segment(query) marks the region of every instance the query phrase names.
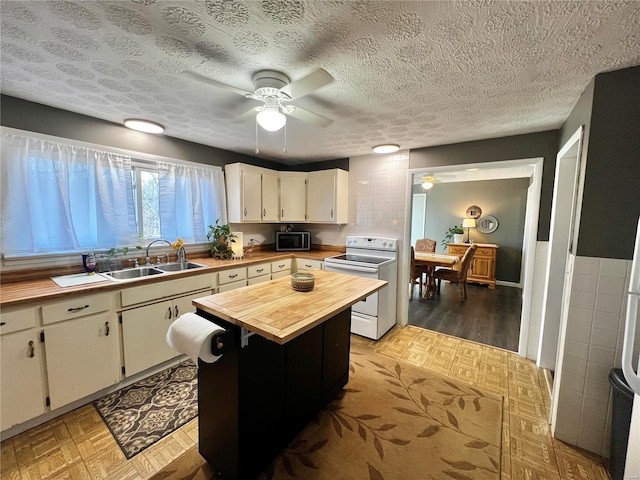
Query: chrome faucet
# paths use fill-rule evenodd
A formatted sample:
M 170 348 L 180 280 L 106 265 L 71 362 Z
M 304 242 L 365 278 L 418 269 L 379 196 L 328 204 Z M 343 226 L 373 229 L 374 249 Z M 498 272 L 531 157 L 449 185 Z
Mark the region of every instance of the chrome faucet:
M 180 247 L 177 252 L 177 262 L 181 263 L 185 263 L 187 261 L 186 254 L 184 247 Z
M 146 248 L 146 252 L 145 263 L 147 265 L 151 265 L 149 255 L 149 248 L 155 243 L 160 242 L 164 242 L 170 246 L 168 247 L 172 247 L 172 246 L 170 242 L 164 239 L 157 239 L 148 244 Z

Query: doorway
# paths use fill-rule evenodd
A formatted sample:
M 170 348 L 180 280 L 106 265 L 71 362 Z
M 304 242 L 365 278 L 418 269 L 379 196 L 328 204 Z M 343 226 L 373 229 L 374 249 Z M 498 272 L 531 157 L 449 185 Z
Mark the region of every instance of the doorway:
M 516 285 L 522 289 L 519 336 L 517 350 L 521 356 L 526 356 L 532 352 L 528 349 L 530 313 L 531 308 L 539 207 L 542 175 L 543 158 L 538 158 L 506 161 L 489 162 L 477 164 L 453 165 L 409 170 L 407 180 L 407 202 L 405 236 L 407 240 L 403 254 L 405 266 L 408 265 L 410 246 L 408 241 L 411 237 L 411 201 L 413 197 L 413 185 L 420 182 L 421 177 L 427 174 L 441 178 L 457 176 L 460 180 L 447 179 L 447 181 L 461 181 L 515 178 L 529 178 L 529 185 L 526 196 L 526 208 L 524 222 L 524 233 L 522 249 L 520 282 Z M 405 326 L 408 322 L 409 289 L 401 289 L 399 299 L 404 311 L 399 312 L 401 323 Z
M 549 250 L 547 259 L 545 289 L 543 299 L 543 306 L 537 354 L 537 366 L 553 372 L 556 366 L 560 325 L 568 313 L 568 305 L 562 304 L 569 301 L 570 277 L 569 272 L 572 266 L 569 253 L 575 254 L 575 243 L 577 235 L 578 200 L 581 196 L 582 184 L 580 180 L 580 162 L 583 127 L 581 126 L 560 150 L 557 156 L 551 215 Z

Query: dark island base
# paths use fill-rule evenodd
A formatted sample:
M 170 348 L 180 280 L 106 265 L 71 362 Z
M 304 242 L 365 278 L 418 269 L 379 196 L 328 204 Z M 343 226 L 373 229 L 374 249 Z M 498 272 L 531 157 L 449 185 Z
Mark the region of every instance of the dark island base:
M 347 309 L 282 346 L 258 335 L 251 335 L 245 348 L 240 346 L 240 328 L 201 310 L 196 313 L 233 332 L 234 345 L 225 347 L 226 352 L 217 362 L 210 364 L 199 361 L 198 379 L 199 435 L 199 452 L 218 473 L 219 478 L 227 480 L 252 479 L 272 461 L 328 401 L 332 399 L 347 384 L 349 373 L 350 332 L 351 309 Z

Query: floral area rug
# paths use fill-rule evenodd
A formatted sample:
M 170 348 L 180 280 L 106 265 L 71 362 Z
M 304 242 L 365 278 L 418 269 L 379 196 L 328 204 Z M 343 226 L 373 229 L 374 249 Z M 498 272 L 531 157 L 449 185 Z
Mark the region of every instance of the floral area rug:
M 95 407 L 112 433 L 127 460 L 194 418 L 197 414 L 197 369 L 195 363 L 189 360 L 178 365 L 148 377 L 99 399 L 94 402 Z
M 434 479 L 477 480 L 500 478 L 501 432 L 503 401 L 501 397 L 405 363 L 394 360 L 357 347 L 352 347 L 350 381 L 340 395 L 326 406 L 317 416 L 259 476 L 260 480 L 302 479 L 307 480 L 333 480 L 338 479 L 363 480 Z M 196 446 L 154 476 L 153 480 L 197 479 L 202 480 L 215 478 L 213 466 L 207 464 L 199 454 Z

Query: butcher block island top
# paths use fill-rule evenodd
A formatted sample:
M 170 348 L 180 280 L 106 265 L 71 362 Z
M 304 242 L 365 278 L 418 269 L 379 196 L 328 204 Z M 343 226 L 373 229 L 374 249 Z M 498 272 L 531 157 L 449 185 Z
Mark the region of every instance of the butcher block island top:
M 284 344 L 297 337 L 386 286 L 386 281 L 319 270 L 309 271 L 315 276 L 315 288 L 308 292 L 294 291 L 290 285 L 290 278 L 286 277 L 204 297 L 193 300 L 193 304 L 196 308 L 260 335 L 279 344 Z

